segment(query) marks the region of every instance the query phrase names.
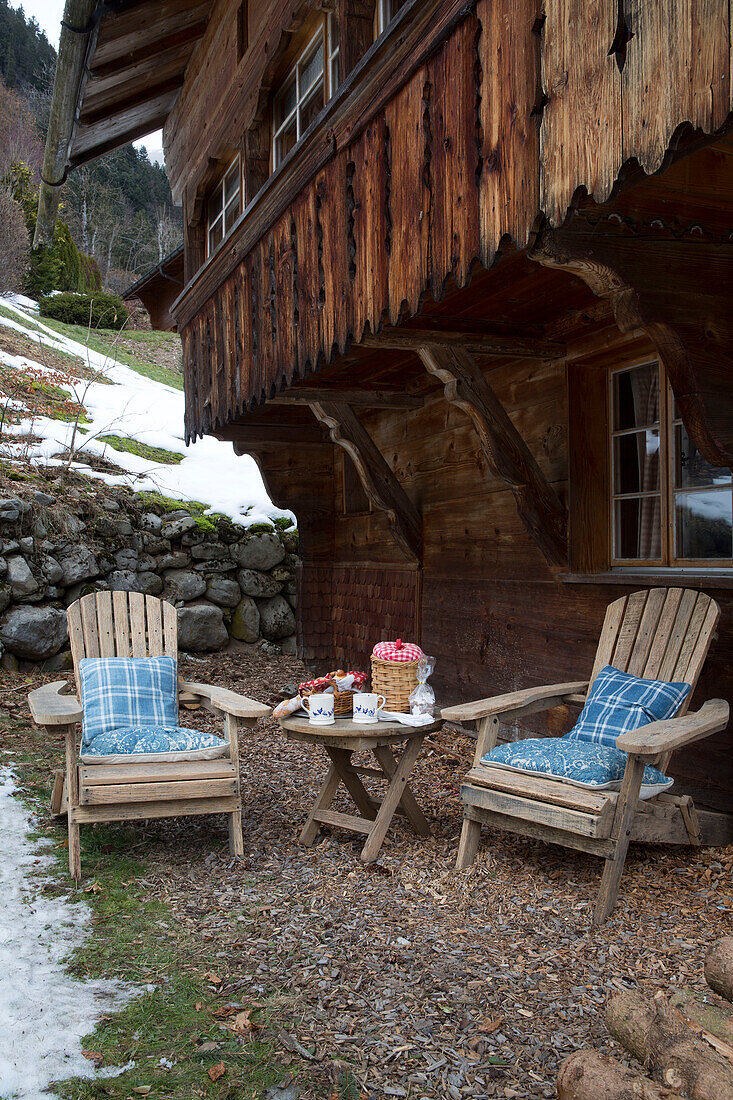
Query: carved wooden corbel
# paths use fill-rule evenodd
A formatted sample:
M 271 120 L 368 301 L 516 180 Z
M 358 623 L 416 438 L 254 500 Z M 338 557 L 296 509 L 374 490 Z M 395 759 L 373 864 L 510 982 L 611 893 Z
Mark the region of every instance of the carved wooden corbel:
M 343 449 L 350 457 L 356 469 L 366 494 L 374 506 L 385 514 L 395 539 L 410 559 L 420 560 L 422 551 L 422 520 L 420 512 L 404 490 L 361 422 L 348 404 L 331 401 L 311 403 L 310 407 L 318 421 L 329 429 L 332 442 Z
M 525 526 L 550 565 L 563 565 L 567 563 L 567 511 L 549 483 L 488 382 L 470 354 L 461 348 L 430 345 L 418 349 L 418 353 L 428 372 L 443 382 L 446 400 L 464 411 L 470 418 L 478 435 L 486 459 L 494 473 L 510 486 L 517 502 L 518 512 Z
M 527 256 L 544 266 L 565 270 L 580 277 L 598 297 L 609 300 L 621 332 L 643 329 L 652 340 L 665 367 L 684 423 L 699 452 L 714 466 L 733 465 L 733 387 L 729 384 L 733 371 L 733 312 L 730 307 L 730 288 L 733 284 L 733 240 L 713 241 L 700 234 L 670 235 L 663 227 L 657 232 L 652 226 L 640 236 L 612 228 L 606 221 L 594 226 L 577 217 L 558 230 L 543 229 Z

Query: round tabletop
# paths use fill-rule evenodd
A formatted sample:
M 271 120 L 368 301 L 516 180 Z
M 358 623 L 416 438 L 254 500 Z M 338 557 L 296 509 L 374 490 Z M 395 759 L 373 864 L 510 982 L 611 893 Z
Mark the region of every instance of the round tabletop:
M 280 720 L 280 724 L 285 733 L 322 739 L 340 738 L 367 739 L 386 739 L 393 740 L 399 737 L 408 738 L 437 731 L 442 727 L 443 722 L 440 718 L 428 724 L 417 726 L 404 725 L 398 722 L 357 723 L 349 718 L 336 718 L 333 723 L 323 725 L 312 723 L 306 716 L 291 715 Z

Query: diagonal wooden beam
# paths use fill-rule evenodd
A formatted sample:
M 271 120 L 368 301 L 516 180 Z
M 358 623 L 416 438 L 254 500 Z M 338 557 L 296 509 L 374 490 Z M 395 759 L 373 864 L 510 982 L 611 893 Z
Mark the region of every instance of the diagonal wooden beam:
M 407 394 L 402 391 L 355 389 L 336 389 L 336 387 L 302 387 L 298 386 L 277 395 L 270 403 L 281 405 L 296 405 L 335 401 L 353 406 L 361 406 L 371 408 L 392 408 L 415 409 L 424 407 L 423 397 Z
M 539 359 L 559 359 L 567 353 L 564 343 L 539 338 L 478 331 L 474 333 L 464 330 L 440 330 L 396 327 L 386 327 L 377 335 L 366 335 L 356 347 L 387 349 L 417 350 L 426 345 L 441 347 L 458 347 L 471 354 L 504 356 Z
M 316 419 L 329 430 L 332 442 L 346 451 L 354 464 L 367 496 L 377 509 L 384 512 L 396 540 L 408 557 L 420 560 L 422 551 L 422 518 L 418 509 L 408 496 L 372 439 L 350 406 L 344 403 L 322 401 L 311 403 L 311 408 Z
M 464 349 L 426 345 L 417 351 L 428 372 L 443 382 L 446 399 L 469 416 L 479 437 L 484 455 L 493 471 L 510 486 L 515 497 L 519 514 L 529 533 L 551 566 L 567 564 L 567 516 L 566 509 L 549 483 L 491 387 L 471 356 Z

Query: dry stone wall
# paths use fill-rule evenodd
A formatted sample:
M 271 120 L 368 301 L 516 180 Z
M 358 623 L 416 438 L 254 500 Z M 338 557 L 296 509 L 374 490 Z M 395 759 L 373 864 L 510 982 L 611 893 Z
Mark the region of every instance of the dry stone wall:
M 225 517 L 196 516 L 183 502 L 180 508 L 162 498 L 115 488 L 107 495 L 70 489 L 62 499 L 34 488 L 21 495 L 0 499 L 0 664 L 7 669 L 39 664 L 48 670 L 70 666 L 65 608 L 83 594 L 104 590 L 136 591 L 166 598 L 178 608 L 180 650 L 190 652 L 208 652 L 225 648 L 232 639 L 259 647 L 271 653 L 294 653 L 298 534 L 295 528 L 242 527 Z

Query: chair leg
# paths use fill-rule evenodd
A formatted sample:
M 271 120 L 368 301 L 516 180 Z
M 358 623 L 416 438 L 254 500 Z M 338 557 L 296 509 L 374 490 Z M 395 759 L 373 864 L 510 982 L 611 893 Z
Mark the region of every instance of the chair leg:
M 80 834 L 79 825 L 71 820 L 71 814 L 69 814 L 68 821 L 68 832 L 69 866 L 70 874 L 77 882 L 81 882 L 81 865 Z
M 242 812 L 240 807 L 238 809 L 228 814 L 229 850 L 231 854 L 238 858 L 242 858 L 244 854 L 242 827 Z
M 461 870 L 469 868 L 475 860 L 480 841 L 481 827 L 480 822 L 464 815 L 458 853 L 456 863 L 456 869 Z
M 625 844 L 620 845 L 614 857 L 606 859 L 602 876 L 600 889 L 593 915 L 593 927 L 601 927 L 612 913 L 618 896 L 621 878 L 628 848 L 628 840 Z

